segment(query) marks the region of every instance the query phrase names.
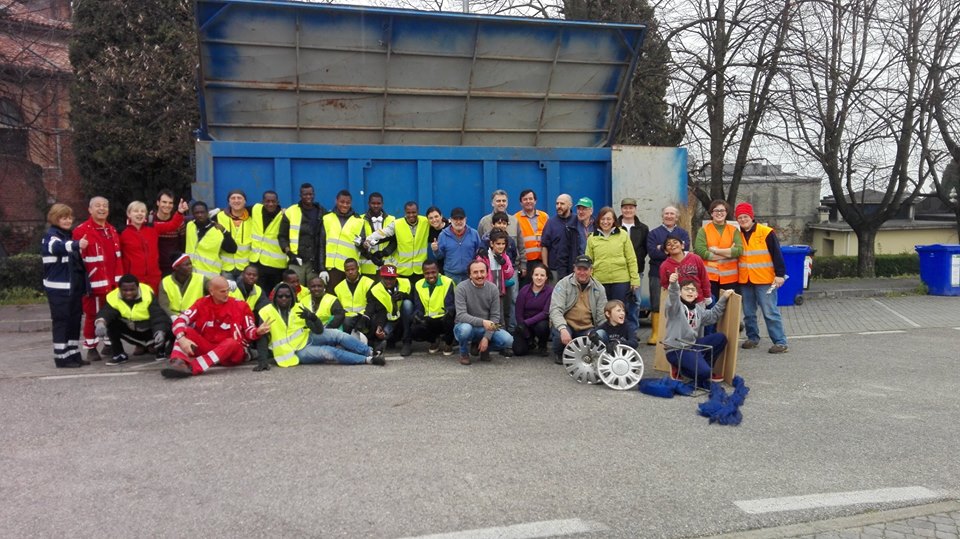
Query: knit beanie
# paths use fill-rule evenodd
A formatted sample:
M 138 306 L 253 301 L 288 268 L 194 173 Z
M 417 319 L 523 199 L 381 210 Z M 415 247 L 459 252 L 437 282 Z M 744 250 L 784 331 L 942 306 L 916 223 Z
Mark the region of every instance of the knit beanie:
M 754 211 L 752 205 L 745 202 L 737 204 L 735 211 L 735 217 L 737 217 L 744 214 L 749 215 L 751 219 L 754 219 Z

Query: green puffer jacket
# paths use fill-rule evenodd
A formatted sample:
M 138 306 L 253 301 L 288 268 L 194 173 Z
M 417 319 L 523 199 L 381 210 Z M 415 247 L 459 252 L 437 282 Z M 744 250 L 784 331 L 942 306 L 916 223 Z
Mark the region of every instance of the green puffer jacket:
M 599 230 L 592 233 L 588 239 L 585 254 L 594 261 L 594 270 L 593 277 L 603 284 L 624 283 L 628 282 L 634 286 L 640 286 L 640 280 L 635 252 L 628 234 L 620 228 L 614 227 L 608 237 L 604 236 Z

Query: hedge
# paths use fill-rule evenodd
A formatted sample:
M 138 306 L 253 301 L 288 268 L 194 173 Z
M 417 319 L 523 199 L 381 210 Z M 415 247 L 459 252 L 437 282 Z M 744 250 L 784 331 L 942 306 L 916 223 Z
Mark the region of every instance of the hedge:
M 40 254 L 23 253 L 13 256 L 0 258 L 0 290 L 6 290 L 18 287 L 25 287 L 40 291 L 44 290 L 42 285 L 43 273 L 42 261 Z
M 847 277 L 857 277 L 857 256 L 814 256 L 812 278 L 829 279 Z M 894 277 L 904 275 L 919 275 L 919 256 L 914 252 L 913 254 L 884 255 L 875 255 L 875 269 L 877 277 Z

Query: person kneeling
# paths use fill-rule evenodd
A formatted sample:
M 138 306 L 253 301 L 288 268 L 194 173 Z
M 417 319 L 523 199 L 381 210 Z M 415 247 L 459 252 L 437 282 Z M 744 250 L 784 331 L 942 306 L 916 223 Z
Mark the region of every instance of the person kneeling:
M 454 334 L 460 349 L 460 364 L 471 365 L 470 348 L 472 343 L 477 343 L 476 349 L 480 356 L 481 361 L 490 361 L 489 347 L 503 351 L 512 350 L 513 338 L 506 330 L 500 328 L 501 320 L 501 305 L 499 292 L 497 286 L 487 280 L 487 271 L 485 263 L 480 260 L 475 260 L 468 265 L 469 281 L 462 281 L 455 289 L 455 324 Z
M 713 376 L 713 364 L 723 352 L 727 344 L 726 336 L 719 332 L 704 336 L 703 331 L 705 326 L 716 324 L 722 316 L 729 296 L 733 294 L 734 290 L 723 290 L 716 304 L 709 311 L 703 301 L 697 303 L 698 293 L 698 283 L 692 279 L 679 282 L 679 273 L 675 272 L 669 275 L 668 296 L 665 303 L 666 319 L 666 337 L 663 342 L 666 348 L 666 357 L 671 366 L 671 377 L 677 379 L 681 376 L 692 379 L 698 387 L 709 388 L 710 382 L 722 381 L 722 375 Z
M 150 286 L 142 283 L 133 274 L 126 274 L 119 279 L 119 287 L 106 295 L 106 304 L 98 313 L 95 322 L 95 335 L 99 338 L 108 337 L 114 345 L 114 355 L 105 364 L 112 366 L 126 363 L 129 359 L 123 349 L 121 339 L 141 347 L 155 347 L 157 361 L 164 361 L 167 340 L 170 333 L 170 318 L 161 307 Z
M 346 333 L 335 328 L 325 328 L 322 320 L 312 311 L 301 303 L 294 303 L 295 289 L 286 283 L 279 283 L 273 290 L 272 303 L 262 308 L 259 313 L 265 324 L 269 326 L 270 344 L 276 364 L 281 367 L 290 367 L 301 363 L 306 364 L 333 362 L 350 365 L 365 364 L 385 365 L 383 354 L 374 354 L 372 348 Z

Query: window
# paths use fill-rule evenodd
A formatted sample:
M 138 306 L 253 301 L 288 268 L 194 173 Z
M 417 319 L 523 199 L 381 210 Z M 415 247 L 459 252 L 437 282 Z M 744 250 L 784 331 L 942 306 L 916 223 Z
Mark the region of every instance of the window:
M 22 116 L 18 107 L 12 100 L 0 98 L 0 155 L 5 155 L 26 156 L 27 152 L 27 130 L 23 124 Z

